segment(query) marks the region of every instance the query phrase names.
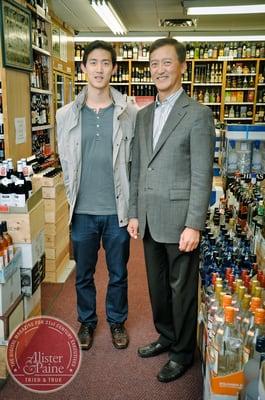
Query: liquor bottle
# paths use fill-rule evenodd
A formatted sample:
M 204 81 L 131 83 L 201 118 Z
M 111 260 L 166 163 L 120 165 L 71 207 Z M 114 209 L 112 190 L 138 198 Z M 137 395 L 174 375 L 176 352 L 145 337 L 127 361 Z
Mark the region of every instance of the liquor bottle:
M 251 172 L 260 173 L 262 170 L 262 154 L 260 148 L 260 142 L 259 140 L 255 140 L 253 144 L 252 164 L 251 170 L 253 171 Z
M 22 162 L 21 161 L 17 161 L 17 177 L 15 181 L 14 198 L 15 196 L 16 206 L 19 207 L 23 207 L 25 206 L 28 195 L 27 185 L 23 174 Z
M 7 229 L 7 223 L 6 221 L 2 221 L 2 225 L 3 235 L 7 242 L 8 246 L 8 261 L 9 263 L 12 259 L 14 255 L 14 249 L 13 240 Z
M 262 399 L 259 396 L 258 383 L 259 385 L 259 377 L 262 364 L 265 359 L 265 337 L 260 335 L 257 339 L 255 352 L 253 358 L 249 359 L 249 361 L 245 364 L 243 369 L 244 373 L 245 380 L 247 385 L 244 388 L 240 393 L 240 398 L 247 400 L 251 400 Z
M 212 361 L 212 369 L 215 375 L 224 375 L 241 370 L 242 362 L 242 351 L 243 343 L 241 335 L 234 324 L 235 320 L 235 311 L 233 307 L 225 307 L 225 322 L 223 326 L 218 327 L 213 341 L 213 351 L 214 357 Z
M 0 270 L 5 268 L 4 267 L 8 264 L 7 255 L 7 242 L 4 238 L 3 236 L 2 227 L 0 223 Z
M 254 316 L 254 326 L 249 329 L 246 333 L 246 335 L 244 340 L 243 357 L 243 361 L 245 365 L 249 359 L 253 357 L 256 344 L 258 336 L 264 336 L 265 334 L 265 310 L 261 308 L 257 308 L 255 311 Z

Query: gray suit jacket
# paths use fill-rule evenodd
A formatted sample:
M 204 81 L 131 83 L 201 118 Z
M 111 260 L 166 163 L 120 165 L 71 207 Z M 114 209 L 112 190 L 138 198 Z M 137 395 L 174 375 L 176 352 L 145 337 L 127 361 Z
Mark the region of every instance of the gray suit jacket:
M 143 238 L 147 219 L 152 237 L 155 241 L 165 243 L 178 243 L 180 235 L 185 227 L 189 227 L 201 230 L 204 226 L 212 184 L 213 161 L 215 140 L 215 129 L 211 110 L 189 98 L 184 91 L 176 101 L 170 113 L 153 152 L 152 147 L 153 123 L 154 116 L 155 102 L 138 112 L 135 131 L 132 160 L 130 195 L 129 212 L 129 218 L 139 218 L 139 229 L 141 238 Z

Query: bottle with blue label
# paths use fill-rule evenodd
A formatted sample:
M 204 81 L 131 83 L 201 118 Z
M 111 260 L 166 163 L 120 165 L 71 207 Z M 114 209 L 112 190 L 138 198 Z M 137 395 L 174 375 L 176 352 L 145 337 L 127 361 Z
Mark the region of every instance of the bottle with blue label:
M 228 149 L 227 168 L 227 172 L 228 174 L 232 174 L 236 172 L 238 168 L 238 155 L 236 151 L 236 144 L 235 140 L 229 140 L 228 143 Z
M 260 146 L 260 142 L 261 141 L 257 140 L 253 142 L 253 146 L 252 163 L 252 172 L 259 173 L 262 171 L 262 154 Z
M 245 141 L 240 141 L 239 148 L 237 151 L 238 159 L 238 166 L 239 172 L 243 174 L 246 173 L 250 173 L 251 165 L 251 142 Z

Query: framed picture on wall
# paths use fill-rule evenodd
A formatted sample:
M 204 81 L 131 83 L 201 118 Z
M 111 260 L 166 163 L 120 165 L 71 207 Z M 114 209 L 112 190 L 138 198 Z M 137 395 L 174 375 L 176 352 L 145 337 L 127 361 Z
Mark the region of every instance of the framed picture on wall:
M 30 71 L 32 71 L 32 54 L 31 31 L 31 12 L 24 7 L 11 0 L 1 0 L 0 15 L 1 35 L 2 41 L 1 45 L 2 49 L 2 58 L 4 67 L 10 67 Z

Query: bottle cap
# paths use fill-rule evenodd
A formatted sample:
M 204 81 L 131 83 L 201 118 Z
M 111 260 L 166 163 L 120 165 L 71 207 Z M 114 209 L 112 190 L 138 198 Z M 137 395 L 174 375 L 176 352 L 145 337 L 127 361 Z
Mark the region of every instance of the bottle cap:
M 223 302 L 222 304 L 224 308 L 231 305 L 232 303 L 232 296 L 227 294 L 226 293 L 223 297 Z
M 254 314 L 254 320 L 255 324 L 262 325 L 265 323 L 265 310 L 261 308 L 256 308 Z
M 227 307 L 226 306 L 224 310 L 225 316 L 225 321 L 229 323 L 233 323 L 234 321 L 235 311 L 234 307 L 228 306 Z
M 261 304 L 261 298 L 257 297 L 252 297 L 250 305 L 250 309 L 253 313 L 257 308 L 260 308 Z

